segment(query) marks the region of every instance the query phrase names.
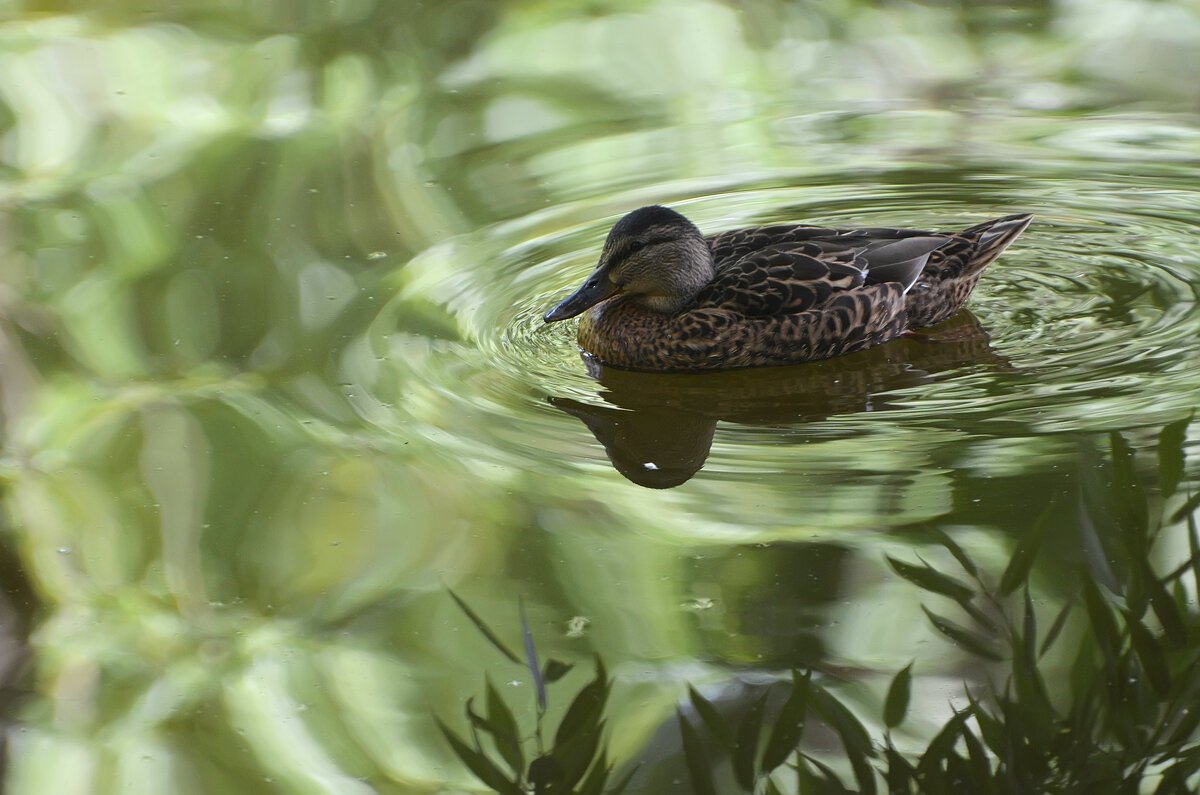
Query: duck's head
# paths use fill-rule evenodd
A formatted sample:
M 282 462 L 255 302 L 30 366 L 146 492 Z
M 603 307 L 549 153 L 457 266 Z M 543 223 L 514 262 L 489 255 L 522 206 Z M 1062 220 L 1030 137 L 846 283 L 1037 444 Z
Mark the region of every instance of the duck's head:
M 665 207 L 654 205 L 633 211 L 620 220 L 609 233 L 597 267 L 580 288 L 544 316 L 546 322 L 568 319 L 614 295 L 623 294 L 654 311 L 672 314 L 687 306 L 715 275 L 711 250 L 698 229 L 684 216 Z

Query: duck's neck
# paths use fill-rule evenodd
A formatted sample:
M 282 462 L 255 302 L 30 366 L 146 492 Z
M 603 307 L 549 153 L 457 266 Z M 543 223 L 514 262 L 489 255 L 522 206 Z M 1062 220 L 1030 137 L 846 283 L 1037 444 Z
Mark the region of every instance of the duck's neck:
M 716 270 L 709 244 L 697 233 L 695 237 L 686 238 L 667 250 L 658 264 L 661 269 L 662 276 L 653 293 L 644 293 L 632 297 L 641 305 L 651 310 L 666 314 L 676 314 L 691 305 L 702 290 L 715 278 Z

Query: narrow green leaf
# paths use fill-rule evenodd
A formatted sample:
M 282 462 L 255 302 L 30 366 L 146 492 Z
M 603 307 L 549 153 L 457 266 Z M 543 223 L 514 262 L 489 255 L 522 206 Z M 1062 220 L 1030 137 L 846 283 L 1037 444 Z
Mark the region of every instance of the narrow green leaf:
M 720 747 L 732 753 L 734 742 L 733 733 L 728 725 L 712 704 L 701 696 L 690 684 L 688 688 L 690 702 L 705 725 L 710 734 Z
M 680 729 L 685 759 L 687 765 L 692 786 L 692 792 L 696 795 L 716 795 L 716 790 L 709 765 L 709 760 L 699 736 L 694 727 L 684 717 L 681 713 L 677 713 Z
M 934 531 L 935 538 L 951 553 L 963 568 L 970 576 L 975 577 L 978 575 L 978 567 L 965 551 L 943 530 L 939 528 Z
M 898 672 L 891 682 L 884 704 L 884 723 L 889 728 L 894 728 L 902 723 L 906 715 L 910 700 L 913 661 Z
M 504 775 L 501 770 L 480 751 L 470 747 L 439 720 L 436 720 L 438 727 L 456 755 L 476 777 L 493 790 L 501 795 L 526 795 L 519 786 Z
M 1162 581 L 1155 573 L 1146 558 L 1137 562 L 1142 569 L 1142 583 L 1150 602 L 1150 606 L 1161 624 L 1167 639 L 1175 648 L 1183 648 L 1187 640 L 1187 631 L 1175 600 L 1166 589 Z
M 959 580 L 939 572 L 928 565 L 918 566 L 898 560 L 889 556 L 885 556 L 889 564 L 898 575 L 925 590 L 947 596 L 959 602 L 970 600 L 974 594 L 974 590 Z
M 1192 571 L 1196 589 L 1200 594 L 1200 536 L 1193 513 L 1188 513 L 1187 518 L 1188 538 L 1189 544 L 1190 558 L 1192 566 Z
M 732 757 L 732 765 L 736 781 L 745 791 L 752 792 L 755 785 L 758 744 L 762 726 L 768 692 L 764 691 L 751 705 L 742 718 L 737 729 Z
M 605 750 L 602 746 L 586 778 L 577 791 L 576 795 L 603 795 L 605 786 L 608 778 L 612 772 L 612 768 L 608 763 L 607 755 Z
M 793 670 L 792 686 L 788 697 L 775 720 L 767 742 L 762 761 L 762 770 L 768 774 L 784 762 L 798 747 L 804 730 L 808 699 L 809 673 L 802 676 L 797 670 Z
M 1194 495 L 1190 495 L 1185 504 L 1178 509 L 1171 517 L 1171 522 L 1177 522 L 1182 520 L 1187 516 L 1192 515 L 1200 505 L 1200 493 Z
M 1133 648 L 1156 695 L 1160 699 L 1166 698 L 1170 688 L 1170 676 L 1164 653 L 1159 644 L 1150 631 L 1136 618 L 1126 614 L 1126 623 L 1130 633 Z
M 1001 578 L 999 589 L 1001 594 L 1008 595 L 1028 579 L 1029 573 L 1041 543 L 1051 523 L 1050 519 L 1054 505 L 1052 501 L 1040 514 L 1031 529 L 1024 534 L 1018 542 L 1013 554 Z
M 450 595 L 459 607 L 475 625 L 489 642 L 506 657 L 515 663 L 521 664 L 520 658 L 505 645 L 487 625 L 453 590 L 447 589 Z
M 1117 658 L 1120 654 L 1121 638 L 1116 622 L 1107 601 L 1101 593 L 1098 586 L 1086 571 L 1081 574 L 1081 582 L 1086 606 L 1092 630 L 1092 634 L 1106 661 L 1106 669 L 1111 677 L 1115 672 Z
M 607 795 L 621 795 L 628 786 L 634 776 L 641 767 L 639 763 L 633 767 L 612 789 L 608 790 Z
M 1175 492 L 1183 476 L 1185 459 L 1184 445 L 1186 434 L 1186 430 L 1194 415 L 1194 410 L 1187 417 L 1164 426 L 1159 435 L 1158 443 L 1159 475 L 1160 490 L 1164 497 L 1169 497 Z
M 574 668 L 574 664 L 570 664 L 559 661 L 555 659 L 549 659 L 543 666 L 542 672 L 543 679 L 548 683 L 553 683 L 559 681 L 563 676 Z
M 1060 634 L 1064 627 L 1069 614 L 1073 606 L 1073 602 L 1067 601 L 1052 623 L 1041 645 L 1039 652 L 1039 656 L 1044 656 L 1048 650 L 1053 644 Z
M 1004 659 L 994 648 L 987 639 L 931 611 L 922 604 L 922 609 L 930 620 L 935 629 L 960 646 L 965 650 L 977 656 L 996 661 Z
M 485 677 L 486 686 L 487 720 L 494 728 L 492 735 L 497 751 L 518 778 L 524 773 L 524 760 L 517 723 L 511 711 L 491 682 L 490 677 Z
M 527 620 L 523 600 L 520 606 L 520 617 L 522 628 L 527 669 L 529 670 L 535 689 L 539 713 L 544 713 L 547 708 L 548 702 L 545 680 L 543 678 L 531 630 Z

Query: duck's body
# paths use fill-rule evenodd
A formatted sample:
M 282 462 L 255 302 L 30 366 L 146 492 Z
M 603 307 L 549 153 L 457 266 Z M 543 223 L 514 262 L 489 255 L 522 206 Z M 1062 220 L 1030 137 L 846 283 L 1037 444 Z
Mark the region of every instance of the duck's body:
M 579 345 L 603 364 L 626 369 L 656 371 L 714 370 L 801 363 L 850 353 L 888 341 L 906 331 L 938 323 L 960 309 L 983 271 L 1029 224 L 1031 215 L 1015 215 L 989 221 L 954 234 L 895 229 L 842 230 L 796 224 L 736 230 L 705 238 L 686 218 L 664 207 L 652 206 L 633 211 L 613 227 L 595 272 L 579 290 L 546 315 L 547 323 L 584 313 L 578 332 Z

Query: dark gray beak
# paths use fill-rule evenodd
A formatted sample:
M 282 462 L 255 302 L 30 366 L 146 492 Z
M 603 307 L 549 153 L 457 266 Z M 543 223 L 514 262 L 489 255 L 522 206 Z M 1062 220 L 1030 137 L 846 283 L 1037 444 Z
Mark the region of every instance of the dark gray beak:
M 545 322 L 549 323 L 574 317 L 620 291 L 619 287 L 612 283 L 603 273 L 593 273 L 585 283 L 575 292 L 547 313 L 544 317 Z

